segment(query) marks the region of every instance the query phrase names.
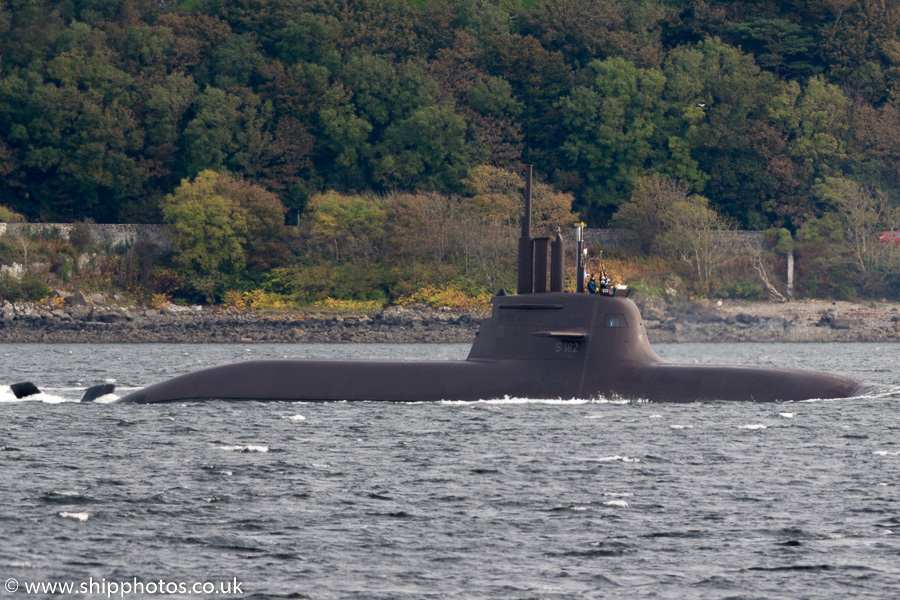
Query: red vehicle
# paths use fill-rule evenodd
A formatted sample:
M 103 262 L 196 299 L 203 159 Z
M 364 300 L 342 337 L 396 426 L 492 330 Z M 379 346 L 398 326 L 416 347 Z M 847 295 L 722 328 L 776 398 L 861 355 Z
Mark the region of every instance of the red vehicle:
M 893 245 L 900 245 L 900 231 L 885 231 L 881 233 L 878 239 L 880 242 L 889 243 Z

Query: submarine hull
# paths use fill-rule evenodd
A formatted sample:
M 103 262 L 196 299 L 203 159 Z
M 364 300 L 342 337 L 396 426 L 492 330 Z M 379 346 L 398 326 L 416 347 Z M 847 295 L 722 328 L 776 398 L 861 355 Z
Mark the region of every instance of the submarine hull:
M 782 401 L 849 397 L 858 392 L 862 382 L 841 376 L 799 370 L 707 365 L 677 365 L 664 362 L 650 348 L 637 305 L 625 297 L 555 293 L 495 297 L 492 316 L 484 321 L 466 361 L 254 360 L 213 367 L 178 376 L 122 397 L 119 402 L 150 403 L 208 399 L 302 401 L 376 401 L 415 402 L 449 400 L 465 401 L 508 397 L 527 398 L 620 398 L 659 402 L 726 401 Z
M 218 399 L 230 400 L 326 402 L 333 401 L 383 401 L 392 402 L 465 401 L 508 397 L 544 399 L 548 398 L 619 399 L 660 402 L 733 401 L 767 402 L 850 397 L 859 391 L 861 383 L 851 378 L 806 371 L 723 366 L 645 365 L 621 365 L 618 375 L 578 382 L 576 373 L 562 381 L 529 382 L 530 376 L 511 361 L 483 362 L 458 361 L 393 363 L 382 361 L 257 360 L 210 368 L 176 377 L 124 396 L 117 402 L 154 403 Z M 558 368 L 533 362 L 527 369 Z

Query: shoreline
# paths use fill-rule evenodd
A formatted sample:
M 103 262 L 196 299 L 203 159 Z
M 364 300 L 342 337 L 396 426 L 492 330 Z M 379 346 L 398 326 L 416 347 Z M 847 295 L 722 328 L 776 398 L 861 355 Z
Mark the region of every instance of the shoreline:
M 0 343 L 291 343 L 314 342 L 345 343 L 472 343 L 483 319 L 491 314 L 488 309 L 467 311 L 394 306 L 372 315 L 331 315 L 296 313 L 239 312 L 233 309 L 171 307 L 162 310 L 103 306 L 99 302 L 59 307 L 23 303 L 14 305 L 7 302 L 0 305 Z M 789 303 L 702 300 L 684 304 L 667 304 L 661 300 L 637 297 L 635 301 L 641 309 L 649 341 L 653 343 L 728 342 L 900 342 L 900 304 L 802 300 Z

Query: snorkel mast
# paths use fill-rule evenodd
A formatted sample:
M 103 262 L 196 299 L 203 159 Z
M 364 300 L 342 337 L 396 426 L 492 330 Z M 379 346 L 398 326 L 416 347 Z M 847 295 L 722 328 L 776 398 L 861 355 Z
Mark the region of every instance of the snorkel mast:
M 554 239 L 547 237 L 532 237 L 532 179 L 533 169 L 532 165 L 527 165 L 525 175 L 525 206 L 521 221 L 521 233 L 518 245 L 518 264 L 517 295 L 547 293 L 548 246 L 550 251 L 550 281 L 549 292 L 562 292 L 564 285 L 565 262 L 564 241 L 558 228 Z

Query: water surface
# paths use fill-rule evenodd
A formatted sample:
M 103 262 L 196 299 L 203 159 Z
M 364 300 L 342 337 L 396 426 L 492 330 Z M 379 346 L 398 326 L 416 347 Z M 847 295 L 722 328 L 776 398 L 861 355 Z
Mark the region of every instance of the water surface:
M 900 382 L 897 346 L 872 344 L 655 344 L 659 356 L 674 362 L 751 364 L 816 369 L 848 375 L 881 385 L 871 396 L 842 400 L 770 404 L 716 402 L 675 405 L 561 399 L 399 404 L 214 402 L 141 405 L 78 404 L 83 388 L 112 378 L 125 391 L 202 366 L 261 357 L 456 359 L 466 356 L 468 345 L 0 345 L 0 581 L 15 577 L 20 589 L 9 597 L 48 597 L 24 592 L 24 582 L 100 581 L 241 582 L 241 593 L 219 597 L 357 599 L 482 598 L 486 599 L 639 598 L 891 598 L 900 590 Z M 4 384 L 33 380 L 46 391 L 34 400 L 16 401 Z

